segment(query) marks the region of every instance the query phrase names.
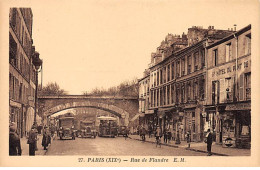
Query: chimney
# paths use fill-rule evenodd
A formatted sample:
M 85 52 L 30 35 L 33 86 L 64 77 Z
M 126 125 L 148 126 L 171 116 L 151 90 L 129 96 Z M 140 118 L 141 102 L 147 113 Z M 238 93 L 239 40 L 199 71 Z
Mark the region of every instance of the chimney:
M 236 31 L 236 26 L 238 25 L 234 24 L 234 31 Z
M 231 28 L 231 31 L 233 31 L 233 28 Z

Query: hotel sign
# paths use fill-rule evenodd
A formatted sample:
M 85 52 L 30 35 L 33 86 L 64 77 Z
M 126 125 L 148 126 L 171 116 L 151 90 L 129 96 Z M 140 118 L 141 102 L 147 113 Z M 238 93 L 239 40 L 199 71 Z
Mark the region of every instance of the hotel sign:
M 233 72 L 237 70 L 240 70 L 241 70 L 242 66 L 245 70 L 245 68 L 249 67 L 249 62 L 251 61 L 245 61 L 241 63 L 240 62 L 237 66 L 237 68 L 236 70 L 236 65 L 230 66 L 226 68 L 220 69 L 217 70 L 212 72 L 212 77 L 217 76 L 223 75 L 227 73 Z

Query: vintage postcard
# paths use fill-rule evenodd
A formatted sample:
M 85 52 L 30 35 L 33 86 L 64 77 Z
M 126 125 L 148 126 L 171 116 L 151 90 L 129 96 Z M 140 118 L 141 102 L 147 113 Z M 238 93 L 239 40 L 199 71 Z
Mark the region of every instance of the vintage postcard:
M 182 1 L 172 0 L 128 0 L 124 1 L 114 0 L 35 0 L 9 1 L 3 0 L 0 6 L 1 27 L 0 56 L 1 127 L 0 166 L 40 166 L 121 167 L 168 167 L 217 166 L 227 167 L 232 166 L 260 166 L 259 129 L 259 53 L 259 1 L 231 0 L 186 0 Z

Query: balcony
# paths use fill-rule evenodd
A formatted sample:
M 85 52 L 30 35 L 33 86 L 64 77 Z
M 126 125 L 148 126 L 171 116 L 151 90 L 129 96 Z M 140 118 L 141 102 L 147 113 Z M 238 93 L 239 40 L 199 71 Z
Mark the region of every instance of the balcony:
M 246 88 L 246 100 L 251 100 L 251 88 Z

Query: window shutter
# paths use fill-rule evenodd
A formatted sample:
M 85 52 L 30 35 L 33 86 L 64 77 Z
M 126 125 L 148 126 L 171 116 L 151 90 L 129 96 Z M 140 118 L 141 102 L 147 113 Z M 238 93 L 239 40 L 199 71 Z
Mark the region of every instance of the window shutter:
M 239 99 L 241 102 L 244 98 L 244 74 L 242 74 L 240 75 L 239 86 Z
M 226 57 L 226 62 L 230 61 L 229 60 L 229 45 L 226 45 L 226 54 L 225 59 Z
M 220 88 L 219 86 L 220 92 L 220 98 L 219 96 L 220 100 L 219 98 L 220 102 L 220 103 L 224 103 L 226 99 L 226 94 L 225 96 L 226 92 L 225 94 L 226 90 L 225 85 L 225 79 L 220 79 Z

